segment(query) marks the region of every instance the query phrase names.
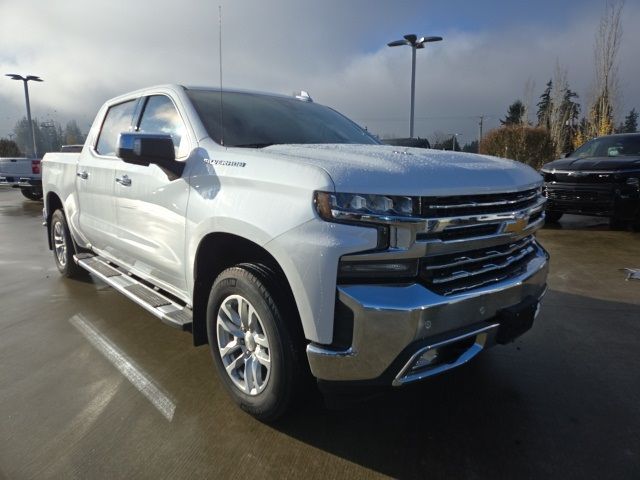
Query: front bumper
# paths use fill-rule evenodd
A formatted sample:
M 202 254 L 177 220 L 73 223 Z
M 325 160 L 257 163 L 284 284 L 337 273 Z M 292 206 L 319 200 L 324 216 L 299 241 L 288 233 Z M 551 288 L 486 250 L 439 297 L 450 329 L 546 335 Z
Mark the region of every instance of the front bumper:
M 423 378 L 460 365 L 494 343 L 498 329 L 500 312 L 509 307 L 520 304 L 526 299 L 533 299 L 537 304 L 545 293 L 548 268 L 548 254 L 537 244 L 536 254 L 518 276 L 487 286 L 462 293 L 445 296 L 439 295 L 419 284 L 399 285 L 343 285 L 338 287 L 338 299 L 353 311 L 353 337 L 351 347 L 345 350 L 337 350 L 313 343 L 307 346 L 307 354 L 312 374 L 321 380 L 334 381 L 365 381 L 390 377 L 394 386 Z M 421 370 L 418 376 L 407 370 L 420 352 L 454 344 L 465 344 L 469 347 L 449 362 Z

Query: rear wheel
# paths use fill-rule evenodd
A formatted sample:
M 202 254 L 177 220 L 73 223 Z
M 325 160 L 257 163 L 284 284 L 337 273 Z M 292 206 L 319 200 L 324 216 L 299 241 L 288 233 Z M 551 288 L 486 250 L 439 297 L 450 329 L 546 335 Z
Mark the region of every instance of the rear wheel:
M 545 212 L 545 218 L 547 222 L 554 223 L 558 222 L 561 217 L 563 216 L 563 212 L 549 210 Z
M 51 220 L 51 228 L 50 232 L 55 262 L 58 269 L 63 276 L 70 278 L 78 278 L 85 275 L 85 271 L 75 263 L 73 257 L 74 251 L 73 242 L 67 224 L 65 216 L 62 210 L 58 209 L 53 214 Z
M 281 293 L 282 289 L 274 280 L 270 270 L 261 265 L 243 264 L 223 271 L 215 281 L 210 293 L 207 311 L 207 331 L 209 343 L 217 370 L 225 388 L 240 408 L 262 421 L 273 421 L 285 413 L 300 383 L 301 373 L 297 338 L 291 326 L 295 319 L 291 317 L 293 310 Z
M 42 200 L 43 196 L 42 191 L 38 189 L 32 188 L 20 188 L 22 195 L 28 199 L 36 201 Z

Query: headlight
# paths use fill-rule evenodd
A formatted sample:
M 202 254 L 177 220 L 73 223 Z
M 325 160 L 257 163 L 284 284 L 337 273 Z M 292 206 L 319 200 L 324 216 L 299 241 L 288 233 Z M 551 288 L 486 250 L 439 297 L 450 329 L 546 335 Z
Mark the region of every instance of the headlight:
M 418 213 L 419 203 L 416 197 L 344 193 L 319 192 L 315 193 L 314 202 L 319 215 L 325 220 L 330 221 L 355 222 L 388 223 L 400 220 L 396 217 L 410 217 Z

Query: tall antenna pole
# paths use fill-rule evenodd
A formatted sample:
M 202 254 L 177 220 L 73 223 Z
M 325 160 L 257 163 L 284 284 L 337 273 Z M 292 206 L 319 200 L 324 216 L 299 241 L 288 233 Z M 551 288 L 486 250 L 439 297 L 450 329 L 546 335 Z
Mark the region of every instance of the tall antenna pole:
M 223 102 L 223 94 L 222 90 L 223 86 L 222 61 L 222 14 L 221 12 L 222 8 L 219 4 L 219 66 L 220 88 L 219 94 L 220 98 L 220 119 L 221 133 L 220 144 L 224 146 L 224 125 Z

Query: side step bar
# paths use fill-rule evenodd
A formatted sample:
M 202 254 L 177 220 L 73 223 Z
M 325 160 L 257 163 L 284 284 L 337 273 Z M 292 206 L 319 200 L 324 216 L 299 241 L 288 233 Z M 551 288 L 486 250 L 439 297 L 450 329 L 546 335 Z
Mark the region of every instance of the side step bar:
M 144 284 L 109 262 L 95 255 L 88 253 L 81 253 L 74 256 L 74 261 L 79 265 L 136 303 L 168 325 L 187 331 L 191 331 L 192 321 L 192 311 L 150 287 Z

